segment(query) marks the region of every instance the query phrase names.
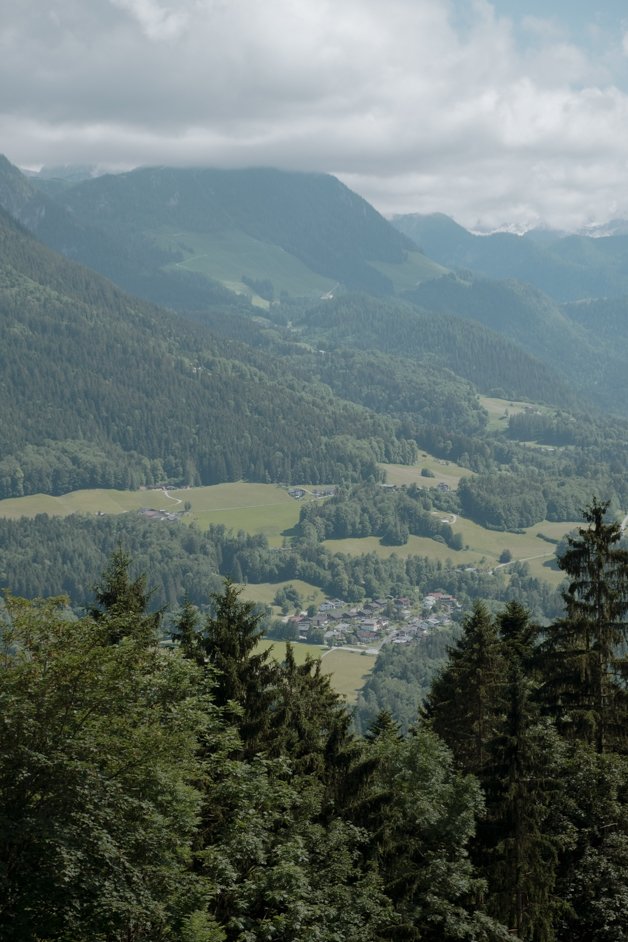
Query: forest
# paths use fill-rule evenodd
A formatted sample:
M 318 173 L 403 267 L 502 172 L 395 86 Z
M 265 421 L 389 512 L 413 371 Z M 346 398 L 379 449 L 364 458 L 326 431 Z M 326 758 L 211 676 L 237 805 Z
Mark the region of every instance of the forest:
M 26 598 L 66 595 L 77 613 L 82 612 L 91 597 L 93 584 L 113 551 L 122 546 L 131 554 L 138 569 L 149 573 L 154 590 L 152 607 L 179 607 L 185 598 L 202 607 L 211 591 L 216 591 L 224 577 L 239 583 L 281 582 L 300 579 L 320 588 L 326 595 L 352 601 L 389 595 L 417 595 L 440 589 L 454 595 L 467 605 L 479 598 L 504 602 L 517 597 L 524 598 L 536 617 L 542 620 L 554 618 L 560 607 L 560 595 L 545 582 L 530 575 L 524 562 L 510 568 L 508 577 L 500 570 L 493 572 L 456 563 L 454 549 L 450 561 L 415 555 L 382 557 L 370 551 L 357 555 L 329 551 L 321 542 L 316 527 L 305 521 L 302 534 L 283 547 L 270 546 L 266 536 L 235 532 L 222 525 L 211 525 L 205 530 L 180 523 L 155 523 L 136 513 L 117 516 L 74 515 L 64 518 L 38 514 L 34 518 L 0 519 L 0 580 L 15 593 Z M 352 501 L 345 501 L 343 513 L 352 513 Z
M 384 710 L 358 735 L 345 707 L 314 660 L 298 666 L 290 649 L 280 665 L 258 648 L 260 617 L 228 579 L 210 598 L 207 613 L 188 602 L 178 613 L 167 643 L 161 642 L 164 611 L 152 609 L 146 576 L 134 576 L 128 554 L 117 548 L 105 567 L 88 611 L 77 619 L 61 597 L 28 601 L 8 594 L 2 612 L 0 651 L 0 703 L 3 731 L 0 749 L 0 938 L 9 942 L 248 942 L 255 940 L 368 942 L 519 939 L 549 942 L 619 942 L 626 938 L 628 859 L 627 656 L 628 552 L 620 546 L 620 528 L 606 518 L 607 505 L 594 500 L 560 560 L 568 581 L 560 616 L 542 629 L 516 599 L 491 614 L 482 601 L 474 603 L 448 653 L 441 651 L 442 668 L 426 681 L 426 699 L 407 731 Z

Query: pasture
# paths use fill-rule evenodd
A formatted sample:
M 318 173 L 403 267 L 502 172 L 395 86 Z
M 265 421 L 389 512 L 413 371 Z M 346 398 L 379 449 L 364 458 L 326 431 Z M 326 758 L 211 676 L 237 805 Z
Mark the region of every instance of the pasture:
M 508 425 L 508 419 L 510 415 L 517 415 L 530 408 L 548 415 L 552 410 L 540 405 L 523 401 L 515 401 L 499 398 L 483 396 L 479 396 L 480 403 L 486 410 L 489 416 L 487 428 L 491 431 L 504 431 Z
M 349 704 L 355 703 L 359 691 L 363 686 L 375 664 L 376 655 L 356 652 L 342 649 L 333 649 L 323 655 L 322 664 L 323 673 L 331 675 L 332 686 L 335 691 L 345 697 Z
M 127 491 L 98 489 L 78 491 L 56 497 L 41 494 L 0 501 L 0 517 L 31 517 L 44 512 L 52 516 L 66 516 L 74 513 L 97 514 L 118 514 L 148 508 L 166 511 L 179 511 L 188 506 L 181 519 L 186 523 L 194 522 L 203 530 L 211 524 L 221 524 L 230 529 L 265 535 L 271 546 L 281 547 L 286 535 L 298 522 L 301 502 L 290 497 L 286 488 L 275 485 L 240 482 L 193 488 Z M 509 549 L 514 561 L 526 560 L 534 575 L 554 585 L 562 583 L 563 574 L 547 567 L 547 562 L 553 557 L 553 545 L 539 538 L 539 532 L 557 540 L 577 526 L 578 522 L 554 523 L 544 521 L 519 534 L 488 530 L 462 517 L 457 517 L 452 526 L 454 533 L 461 533 L 465 548 L 457 552 L 442 543 L 427 538 L 411 536 L 405 546 L 382 546 L 377 537 L 355 538 L 325 541 L 328 551 L 356 555 L 374 553 L 381 557 L 419 555 L 446 562 L 489 569 L 496 567 L 502 550 Z M 442 462 L 424 453 L 420 457 L 421 466 L 383 465 L 390 483 L 408 483 L 412 481 L 428 486 L 442 480 L 454 488 L 462 475 L 470 473 L 451 462 Z M 270 605 L 277 589 L 287 583 L 246 586 L 245 597 Z M 306 583 L 293 582 L 303 597 L 306 605 L 321 602 L 321 591 Z M 420 466 L 433 468 L 437 478 L 420 478 Z M 451 515 L 442 513 L 442 520 L 452 521 Z
M 182 520 L 188 523 L 195 522 L 204 530 L 211 524 L 223 524 L 228 528 L 266 535 L 271 545 L 280 546 L 283 539 L 283 531 L 292 528 L 299 520 L 299 502 L 290 497 L 286 489 L 275 485 L 238 482 L 204 487 L 162 490 L 150 489 L 127 491 L 95 489 L 78 491 L 56 497 L 41 494 L 20 498 L 13 498 L 0 501 L 0 516 L 14 518 L 46 513 L 52 516 L 66 516 L 74 513 L 97 514 L 118 514 L 145 508 L 179 513 L 188 502 L 190 509 L 184 513 Z
M 325 598 L 324 594 L 319 588 L 301 580 L 295 579 L 276 583 L 249 583 L 243 586 L 240 598 L 271 606 L 277 591 L 288 586 L 293 586 L 302 596 L 305 609 L 311 604 L 320 605 Z
M 215 233 L 175 232 L 164 230 L 156 238 L 157 243 L 163 247 L 182 254 L 184 258 L 170 267 L 197 273 L 221 282 L 231 290 L 252 296 L 251 288 L 241 281 L 243 274 L 252 279 L 271 280 L 277 297 L 283 290 L 290 294 L 318 297 L 334 288 L 333 280 L 315 273 L 297 258 L 277 245 L 257 239 L 237 229 L 221 230 Z
M 521 534 L 488 530 L 465 518 L 457 517 L 452 526 L 453 533 L 461 533 L 465 546 L 464 550 L 456 551 L 441 543 L 425 537 L 410 536 L 407 543 L 402 546 L 382 546 L 377 537 L 333 540 L 328 540 L 324 544 L 329 551 L 354 555 L 373 553 L 384 558 L 395 554 L 400 557 L 414 555 L 425 556 L 443 562 L 450 561 L 454 566 L 465 565 L 483 569 L 493 569 L 498 565 L 501 552 L 507 549 L 512 553 L 512 563 L 525 560 L 533 575 L 555 586 L 560 585 L 564 578 L 562 572 L 549 568 L 547 564 L 554 556 L 554 545 L 539 537 L 539 533 L 557 540 L 578 526 L 578 522 L 554 522 L 544 521 L 529 528 Z M 450 515 L 443 514 L 443 519 L 451 519 Z M 509 566 L 503 566 L 506 574 Z
M 319 659 L 326 649 L 321 646 L 302 643 L 293 643 L 292 646 L 296 663 L 300 665 L 304 663 L 308 657 Z M 276 661 L 281 662 L 285 659 L 286 649 L 286 642 L 267 639 L 261 639 L 255 649 L 257 654 L 263 651 L 270 650 L 272 658 Z
M 453 462 L 437 458 L 424 451 L 420 451 L 416 465 L 405 465 L 380 463 L 378 467 L 386 473 L 386 483 L 400 486 L 402 485 L 417 484 L 422 487 L 427 488 L 435 487 L 440 483 L 446 484 L 454 491 L 462 477 L 473 476 L 473 472 Z M 434 477 L 423 477 L 420 472 L 424 468 L 430 470 Z

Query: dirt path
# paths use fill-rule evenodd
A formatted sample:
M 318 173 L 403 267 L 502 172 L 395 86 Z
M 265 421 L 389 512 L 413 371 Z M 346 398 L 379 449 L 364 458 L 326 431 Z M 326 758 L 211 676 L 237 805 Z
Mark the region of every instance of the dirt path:
M 177 504 L 182 504 L 183 500 L 179 498 L 172 497 L 166 488 L 162 488 L 162 492 L 165 497 Z M 160 512 L 167 512 L 167 508 L 159 508 Z
M 534 559 L 550 557 L 555 554 L 551 551 L 550 551 L 523 558 L 510 560 L 504 563 L 500 563 L 492 568 L 496 569 L 514 565 L 516 563 L 526 562 Z

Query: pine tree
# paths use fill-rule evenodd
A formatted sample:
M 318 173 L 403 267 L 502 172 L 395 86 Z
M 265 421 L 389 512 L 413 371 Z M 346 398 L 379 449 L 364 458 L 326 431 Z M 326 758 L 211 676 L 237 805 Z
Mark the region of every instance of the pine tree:
M 485 779 L 486 819 L 480 827 L 479 836 L 483 844 L 480 855 L 488 884 L 488 910 L 512 930 L 519 939 L 537 942 L 550 942 L 553 938 L 553 920 L 557 904 L 554 892 L 558 862 L 559 837 L 552 830 L 552 813 L 559 789 L 562 748 L 555 730 L 540 719 L 538 706 L 533 699 L 534 686 L 525 675 L 521 662 L 515 655 L 509 662 L 506 688 L 507 702 L 502 730 L 491 743 L 491 776 Z
M 118 643 L 125 635 L 142 633 L 154 637 L 161 623 L 162 611 L 149 613 L 148 608 L 152 593 L 147 588 L 146 576 L 142 574 L 132 581 L 130 574 L 131 561 L 130 556 L 119 546 L 113 553 L 100 581 L 94 588 L 96 604 L 89 608 L 88 613 L 95 621 L 104 621 L 109 627 L 110 643 Z
M 578 536 L 568 538 L 568 549 L 559 561 L 560 568 L 571 578 L 564 595 L 566 615 L 552 627 L 544 648 L 544 667 L 547 677 L 547 698 L 555 703 L 562 732 L 570 736 L 591 743 L 599 753 L 626 748 L 628 709 L 626 682 L 628 678 L 628 659 L 620 650 L 628 640 L 628 551 L 618 546 L 622 531 L 617 523 L 604 521 L 608 505 L 594 500 L 583 514 L 589 526 L 578 530 Z
M 185 656 L 201 665 L 205 662 L 200 636 L 200 618 L 198 610 L 186 596 L 174 627 L 173 640 L 178 641 Z
M 252 602 L 242 602 L 239 598 L 241 591 L 230 580 L 226 580 L 223 593 L 211 595 L 214 613 L 206 618 L 194 656 L 196 660 L 201 655 L 207 666 L 215 671 L 214 702 L 237 728 L 241 739 L 243 755 L 250 756 L 264 750 L 268 741 L 278 668 L 270 661 L 270 650 L 255 651 L 262 636 L 261 618 Z
M 433 683 L 423 713 L 436 733 L 447 743 L 460 767 L 465 771 L 475 773 L 482 781 L 487 771 L 487 764 L 490 760 L 489 745 L 499 727 L 504 708 L 504 659 L 496 627 L 486 607 L 481 602 L 476 602 L 471 615 L 465 619 L 461 637 L 450 652 L 449 662 Z

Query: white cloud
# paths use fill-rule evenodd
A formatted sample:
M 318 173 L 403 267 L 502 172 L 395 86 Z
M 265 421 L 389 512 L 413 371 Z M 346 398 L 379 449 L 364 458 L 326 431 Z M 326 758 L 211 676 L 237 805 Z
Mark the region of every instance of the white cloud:
M 608 56 L 592 56 L 587 48 L 567 41 L 548 0 L 547 17 L 524 20 L 524 34 L 514 19 L 497 15 L 499 4 L 481 0 L 465 4 L 465 28 L 457 21 L 454 0 L 342 0 L 109 0 L 52 0 L 49 13 L 42 17 L 39 0 L 22 0 L 0 24 L 0 132 L 8 158 L 22 164 L 91 162 L 119 167 L 147 163 L 246 165 L 261 164 L 336 172 L 384 211 L 443 210 L 470 224 L 544 218 L 558 226 L 611 213 L 628 215 L 625 163 L 628 144 L 628 100 L 621 86 L 619 36 L 607 37 Z

